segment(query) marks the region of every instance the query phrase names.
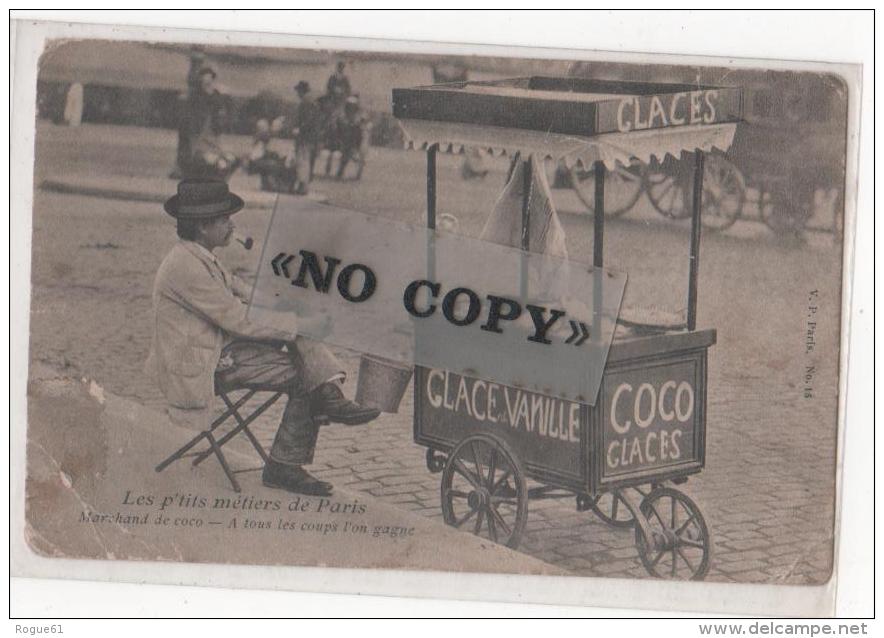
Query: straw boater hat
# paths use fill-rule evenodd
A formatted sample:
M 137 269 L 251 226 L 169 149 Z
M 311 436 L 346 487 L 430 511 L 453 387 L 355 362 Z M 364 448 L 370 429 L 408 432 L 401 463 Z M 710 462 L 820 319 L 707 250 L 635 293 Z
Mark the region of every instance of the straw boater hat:
M 164 209 L 168 214 L 177 219 L 204 219 L 236 213 L 244 207 L 244 201 L 238 196 L 230 192 L 227 183 L 218 179 L 188 179 L 180 182 L 177 188 L 177 193 L 165 202 Z

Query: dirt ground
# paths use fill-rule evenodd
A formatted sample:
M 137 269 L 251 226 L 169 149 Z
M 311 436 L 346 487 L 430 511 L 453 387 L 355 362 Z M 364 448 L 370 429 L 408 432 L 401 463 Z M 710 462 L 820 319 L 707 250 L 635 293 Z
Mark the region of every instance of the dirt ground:
M 706 469 L 682 487 L 701 506 L 716 546 L 708 580 L 813 584 L 827 581 L 832 565 L 841 265 L 841 248 L 834 240 L 782 244 L 768 232 L 745 234 L 737 225 L 731 233 L 704 235 L 700 269 L 699 328 L 716 328 L 719 340 L 709 354 Z M 37 187 L 34 194 L 30 358 L 73 375 L 92 378 L 113 393 L 156 407 L 163 406 L 159 391 L 140 371 L 149 346 L 152 278 L 162 258 L 175 241 L 174 227 L 159 205 L 46 192 Z M 409 391 L 398 415 L 383 415 L 370 429 L 325 428 L 321 437 L 315 465 L 318 475 L 439 520 L 438 476 L 426 472 L 422 448 L 414 445 Z M 35 185 L 45 177 L 84 172 L 124 180 L 127 176 L 166 175 L 175 153 L 172 131 L 92 126 L 70 129 L 39 123 Z M 688 230 L 651 214 L 646 200 L 639 201 L 636 214 L 608 224 L 605 237 L 606 266 L 629 273 L 625 304 L 666 306 L 676 313 L 685 308 Z M 589 513 L 575 512 L 573 500 L 531 503 L 527 534 L 520 550 L 578 574 L 647 577 L 635 553 L 632 531 L 609 528 Z M 334 205 L 414 223 L 423 221 L 425 165 L 421 153 L 375 149 L 361 182 L 319 179 L 314 184 Z M 439 213 L 453 213 L 463 234 L 477 235 L 502 185 L 506 160 L 492 160 L 492 172 L 485 180 L 462 181 L 457 157 L 439 157 Z M 570 193 L 555 194 L 573 259 L 590 261 L 592 221 Z M 234 219 L 260 245 L 271 211 L 248 209 Z M 258 254 L 234 246 L 221 250 L 221 259 L 244 274 L 253 272 Z M 812 290 L 817 311 L 814 351 L 805 353 L 808 310 Z M 264 439 L 271 438 L 277 423 L 269 416 L 260 429 Z M 355 374 L 359 354 L 344 352 L 341 357 Z M 231 186 L 256 186 L 249 177 L 235 176 Z

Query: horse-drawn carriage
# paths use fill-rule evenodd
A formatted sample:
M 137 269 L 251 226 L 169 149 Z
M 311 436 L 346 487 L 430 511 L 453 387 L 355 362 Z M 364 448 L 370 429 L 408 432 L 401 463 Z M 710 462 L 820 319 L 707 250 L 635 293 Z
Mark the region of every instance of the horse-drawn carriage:
M 744 124 L 739 124 L 729 153 L 715 152 L 706 156 L 702 223 L 709 231 L 725 230 L 741 218 L 761 220 L 778 234 L 800 232 L 808 223 L 823 198 L 833 207 L 833 218 L 822 220 L 819 230 L 835 230 L 843 203 L 844 157 L 845 131 L 834 123 L 842 120 L 832 115 L 841 106 L 843 89 L 833 77 L 790 74 L 757 79 L 744 90 Z M 645 194 L 654 211 L 670 219 L 690 218 L 692 176 L 678 157 L 668 156 L 645 163 L 634 161 L 607 172 L 607 191 L 610 195 L 606 213 L 609 217 L 618 217 L 630 211 Z M 567 171 L 560 183 L 572 187 L 590 213 L 594 206 L 594 172 L 578 166 Z

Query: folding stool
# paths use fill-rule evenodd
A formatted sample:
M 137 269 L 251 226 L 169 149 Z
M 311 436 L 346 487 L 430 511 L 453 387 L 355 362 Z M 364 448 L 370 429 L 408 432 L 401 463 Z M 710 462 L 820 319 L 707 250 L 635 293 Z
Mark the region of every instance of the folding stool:
M 269 460 L 268 455 L 250 428 L 250 424 L 274 404 L 285 393 L 276 391 L 267 391 L 273 394 L 250 414 L 244 418 L 239 411 L 260 389 L 246 389 L 244 394 L 233 402 L 230 397 L 231 390 L 221 390 L 216 387 L 216 395 L 222 399 L 228 409 L 211 423 L 208 429 L 203 431 L 155 467 L 156 472 L 161 472 L 173 462 L 186 456 L 193 457 L 192 465 L 195 467 L 214 454 L 236 493 L 242 491 L 234 474 L 256 469 L 232 470 L 221 448 L 240 433 L 244 433 L 265 464 Z M 219 438 L 216 434 L 216 430 L 232 416 L 238 424 Z M 209 445 L 201 451 L 189 452 L 204 439 Z

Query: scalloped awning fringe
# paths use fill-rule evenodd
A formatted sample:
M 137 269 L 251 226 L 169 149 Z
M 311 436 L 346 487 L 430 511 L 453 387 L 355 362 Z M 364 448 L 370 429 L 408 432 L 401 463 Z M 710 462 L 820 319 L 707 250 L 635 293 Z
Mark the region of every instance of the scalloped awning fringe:
M 421 150 L 438 143 L 440 151 L 448 153 L 461 153 L 468 149 L 479 149 L 493 156 L 503 156 L 521 153 L 563 162 L 570 168 L 576 165 L 588 170 L 596 161 L 602 161 L 608 169 L 614 169 L 617 163 L 628 165 L 634 159 L 648 164 L 652 158 L 662 162 L 668 156 L 678 158 L 682 152 L 692 152 L 698 149 L 708 152 L 716 149 L 724 153 L 731 147 L 736 128 L 735 123 L 673 127 L 622 133 L 610 133 L 589 138 L 577 136 L 518 129 L 423 120 L 399 120 L 408 148 Z

